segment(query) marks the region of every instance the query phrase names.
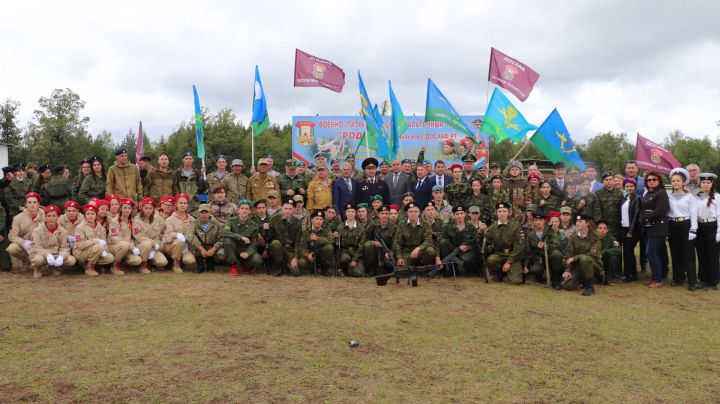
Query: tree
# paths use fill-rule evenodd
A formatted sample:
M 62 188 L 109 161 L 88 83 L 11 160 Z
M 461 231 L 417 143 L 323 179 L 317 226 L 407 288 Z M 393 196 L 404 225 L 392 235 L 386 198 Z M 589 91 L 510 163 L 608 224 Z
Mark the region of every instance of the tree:
M 692 163 L 698 164 L 702 171 L 718 172 L 720 168 L 720 153 L 707 136 L 701 139 L 686 137 L 684 133 L 679 130 L 675 130 L 666 137 L 664 143 L 664 147 L 672 153 L 681 164 L 686 165 Z
M 625 162 L 634 158 L 634 145 L 628 142 L 627 135 L 624 133 L 614 134 L 610 131 L 605 133 L 599 134 L 589 140 L 587 146 L 583 147 L 579 147 L 579 153 L 584 162 L 593 162 L 599 166 L 600 171 L 612 171 L 616 173 L 624 173 Z
M 18 124 L 17 119 L 19 111 L 20 102 L 12 99 L 6 99 L 2 105 L 0 105 L 0 142 L 7 143 L 13 145 L 19 145 L 22 139 L 22 132 Z

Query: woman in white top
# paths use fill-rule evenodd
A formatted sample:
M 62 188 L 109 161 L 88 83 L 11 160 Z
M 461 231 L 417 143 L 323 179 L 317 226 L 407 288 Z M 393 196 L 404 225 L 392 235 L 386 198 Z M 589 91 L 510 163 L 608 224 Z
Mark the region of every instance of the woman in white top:
M 720 243 L 720 229 L 717 222 L 720 217 L 720 194 L 716 193 L 714 183 L 717 177 L 714 173 L 703 173 L 699 176 L 701 192 L 697 196 L 697 216 L 698 224 L 697 237 L 695 244 L 697 254 L 699 271 L 698 276 L 702 286 L 705 290 L 718 290 L 718 281 L 720 277 L 718 241 Z
M 675 168 L 670 173 L 670 179 L 672 190 L 669 194 L 669 233 L 668 240 L 670 248 L 672 263 L 672 286 L 683 286 L 687 277 L 689 291 L 695 291 L 697 282 L 695 271 L 690 268 L 690 252 L 696 238 L 697 226 L 697 198 L 684 189 L 685 184 L 689 179 L 689 173 L 683 168 Z

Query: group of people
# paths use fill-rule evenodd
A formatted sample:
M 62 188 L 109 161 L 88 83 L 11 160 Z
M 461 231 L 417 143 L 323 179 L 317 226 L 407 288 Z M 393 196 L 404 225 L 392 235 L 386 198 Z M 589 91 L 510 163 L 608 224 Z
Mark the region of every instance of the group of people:
M 638 267 L 651 269 L 650 287 L 659 288 L 667 277 L 672 259 L 672 285 L 716 290 L 720 278 L 718 204 L 714 174 L 701 172 L 697 165 L 674 169 L 669 175 L 670 189 L 666 191 L 661 174 L 648 170 L 640 177 L 637 163 L 628 160 L 624 173 L 599 172 L 593 163 L 583 171 L 555 163 L 552 174 L 542 173 L 534 163 L 525 169 L 520 161 L 477 167 L 474 155 L 465 155 L 460 165 L 426 161 L 423 148 L 416 160 L 379 161 L 372 157 L 364 159 L 358 171 L 353 154 L 328 162 L 323 153 L 317 153 L 311 166 L 293 159 L 285 161 L 283 174 L 273 171 L 273 156 L 262 156 L 246 177 L 243 160 L 217 156 L 212 173 L 194 167 L 194 155 L 186 153 L 179 168 L 171 170 L 169 156 L 162 153 L 155 162 L 144 155 L 136 166 L 128 161 L 127 150 L 118 149 L 109 170 L 98 156 L 82 162 L 74 180 L 64 166 L 34 168 L 21 164 L 3 168 L 0 258 L 0 269 L 32 269 L 36 278 L 81 264 L 90 277 L 105 271 L 119 275 L 130 269 L 145 273 L 170 267 L 174 270 L 212 271 L 217 264 L 229 264 L 231 275 L 261 270 L 277 275 L 318 274 L 361 277 L 386 274 L 403 267 L 451 269 L 465 276 L 484 276 L 493 281 L 515 284 L 547 282 L 557 289 L 581 289 L 583 295 L 593 295 L 595 283 L 611 284 L 638 281 Z

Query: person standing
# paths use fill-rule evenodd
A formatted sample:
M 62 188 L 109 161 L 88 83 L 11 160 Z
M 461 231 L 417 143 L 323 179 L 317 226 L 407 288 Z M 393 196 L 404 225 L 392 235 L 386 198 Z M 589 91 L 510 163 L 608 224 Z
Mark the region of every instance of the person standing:
M 324 164 L 316 166 L 316 177 L 312 179 L 308 185 L 308 188 L 306 206 L 307 210 L 311 212 L 315 210 L 323 210 L 332 203 L 332 192 L 331 194 L 332 181 L 328 177 L 327 169 Z
M 138 169 L 135 165 L 129 163 L 127 150 L 123 148 L 119 148 L 115 150 L 115 163 L 109 169 L 107 174 L 105 195 L 115 194 L 124 198 L 129 198 L 136 202 L 140 200 L 143 196 L 143 190 L 141 180 Z
M 306 179 L 301 175 L 297 174 L 297 162 L 293 159 L 288 159 L 285 163 L 285 172 L 277 177 L 276 177 L 279 187 L 279 193 L 282 198 L 291 198 L 296 194 L 305 195 L 307 186 Z
M 614 181 L 614 173 L 610 171 L 602 173 L 602 181 L 603 187 L 595 192 L 596 199 L 600 209 L 600 219 L 608 223 L 610 233 L 618 240 L 620 237 L 620 208 L 623 197 L 621 190 L 615 188 Z
M 89 175 L 85 176 L 78 192 L 78 202 L 83 205 L 86 205 L 91 198 L 105 199 L 106 179 L 103 161 L 100 157 L 96 156 L 90 159 L 89 163 L 91 167 L 91 171 Z
M 169 154 L 162 152 L 158 158 L 158 167 L 148 174 L 148 178 L 149 184 L 147 188 L 148 190 L 148 196 L 158 203 L 162 197 L 167 196 L 174 195 L 173 188 L 175 177 L 175 172 L 170 167 Z
M 376 195 L 381 195 L 383 201 L 388 200 L 389 196 L 389 192 L 387 184 L 383 180 L 376 177 L 376 170 L 379 163 L 376 158 L 371 157 L 364 160 L 361 165 L 365 173 L 366 177 L 358 182 L 357 198 L 356 198 L 355 203 L 364 203 L 371 204 L 372 197 Z
M 85 159 L 80 162 L 80 166 L 78 174 L 73 181 L 72 186 L 72 193 L 71 198 L 77 200 L 78 198 L 79 191 L 85 178 L 91 174 L 91 164 L 89 160 Z
M 645 183 L 648 190 L 642 198 L 641 207 L 640 222 L 644 227 L 647 238 L 646 254 L 652 270 L 651 280 L 648 285 L 652 288 L 658 288 L 662 286 L 663 275 L 667 273 L 667 264 L 666 254 L 662 254 L 661 249 L 665 249 L 665 241 L 669 233 L 668 221 L 669 205 L 669 200 L 668 195 L 664 188 L 661 176 L 657 172 L 649 171 L 645 175 Z
M 243 174 L 244 166 L 244 162 L 240 159 L 233 159 L 231 165 L 231 173 L 224 178 L 223 183 L 225 189 L 228 202 L 235 206 L 241 199 L 245 199 L 248 187 L 248 177 Z
M 279 192 L 280 188 L 275 178 L 267 173 L 270 168 L 269 162 L 267 159 L 261 158 L 258 162 L 258 171 L 249 178 L 247 188 L 247 199 L 251 200 L 254 203 L 262 199 L 267 200 L 269 191 L 273 190 Z
M 637 258 L 635 254 L 635 248 L 640 241 L 641 227 L 639 223 L 639 218 L 641 206 L 640 202 L 641 198 L 635 191 L 636 180 L 627 178 L 622 182 L 626 193 L 621 204 L 621 229 L 620 233 L 623 250 L 623 269 L 625 277 L 624 282 L 632 282 L 638 280 L 637 264 Z
M 228 163 L 227 158 L 223 155 L 219 155 L 216 159 L 215 166 L 216 164 L 216 170 L 208 175 L 207 180 L 208 186 L 208 190 L 213 191 L 217 186 L 222 184 L 224 179 L 228 174 L 227 167 Z M 214 196 L 212 192 L 208 196 L 208 202 L 211 202 Z
M 434 179 L 428 177 L 426 170 L 423 164 L 419 164 L 416 166 L 417 180 L 411 183 L 410 191 L 413 193 L 413 199 L 417 207 L 425 207 L 429 201 L 433 200 L 432 194 L 432 190 L 435 185 Z
M 698 228 L 695 246 L 697 253 L 699 273 L 699 279 L 704 290 L 718 290 L 718 283 L 720 279 L 719 258 L 718 244 L 720 241 L 720 227 L 718 227 L 718 220 L 720 220 L 720 195 L 716 192 L 714 184 L 718 176 L 712 173 L 701 173 L 698 177 L 701 190 L 698 194 L 697 208 Z
M 410 176 L 402 171 L 402 164 L 398 159 L 391 162 L 391 171 L 384 179 L 388 187 L 389 198 L 388 202 L 389 204 L 402 205 L 402 198 L 405 193 L 410 192 Z
M 203 171 L 193 168 L 194 157 L 191 152 L 187 152 L 183 155 L 182 166 L 175 171 L 173 186 L 173 193 L 178 194 L 182 193 L 190 197 L 189 202 L 188 213 L 192 216 L 197 215 L 197 208 L 200 202 L 200 194 L 207 192 L 207 182 L 203 177 Z
M 564 195 L 566 182 L 565 175 L 565 164 L 562 162 L 557 162 L 554 167 L 554 176 L 549 182 L 551 189 L 551 194 L 558 198 L 562 199 Z
M 344 214 L 344 207 L 350 204 L 354 204 L 357 199 L 358 189 L 359 182 L 352 177 L 352 166 L 346 162 L 341 167 L 341 176 L 337 179 L 333 181 L 331 193 L 332 193 L 333 203 L 338 209 L 340 214 Z
M 65 202 L 71 199 L 72 193 L 72 185 L 69 180 L 63 176 L 65 169 L 65 165 L 58 165 L 53 170 L 53 177 L 45 186 L 41 192 L 41 202 L 43 206 L 54 205 L 60 207 L 64 206 Z
M 671 254 L 673 278 L 671 286 L 683 286 L 687 278 L 690 291 L 696 290 L 696 273 L 690 270 L 690 251 L 694 246 L 694 241 L 697 235 L 697 198 L 685 190 L 685 184 L 690 176 L 684 168 L 675 168 L 669 173 L 672 191 L 669 195 L 669 233 L 668 242 Z

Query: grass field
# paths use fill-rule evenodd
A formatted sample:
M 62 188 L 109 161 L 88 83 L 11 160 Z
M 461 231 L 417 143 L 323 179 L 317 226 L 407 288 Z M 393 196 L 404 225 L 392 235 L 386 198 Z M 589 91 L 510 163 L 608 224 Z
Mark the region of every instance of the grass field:
M 418 289 L 403 283 L 377 287 L 372 279 L 278 278 L 261 275 L 232 278 L 224 274 L 164 274 L 88 277 L 73 275 L 32 280 L 29 274 L 0 274 L 0 402 L 32 401 L 153 402 L 266 402 L 270 401 L 397 402 L 460 402 L 483 401 L 524 402 L 720 402 L 720 293 L 665 287 L 655 291 L 637 284 L 598 288 L 595 296 L 587 298 L 576 292 L 557 292 L 541 286 L 487 285 L 479 279 L 460 279 L 460 290 L 454 290 L 450 279 L 421 280 Z M 360 347 L 349 348 L 350 339 L 359 339 Z

